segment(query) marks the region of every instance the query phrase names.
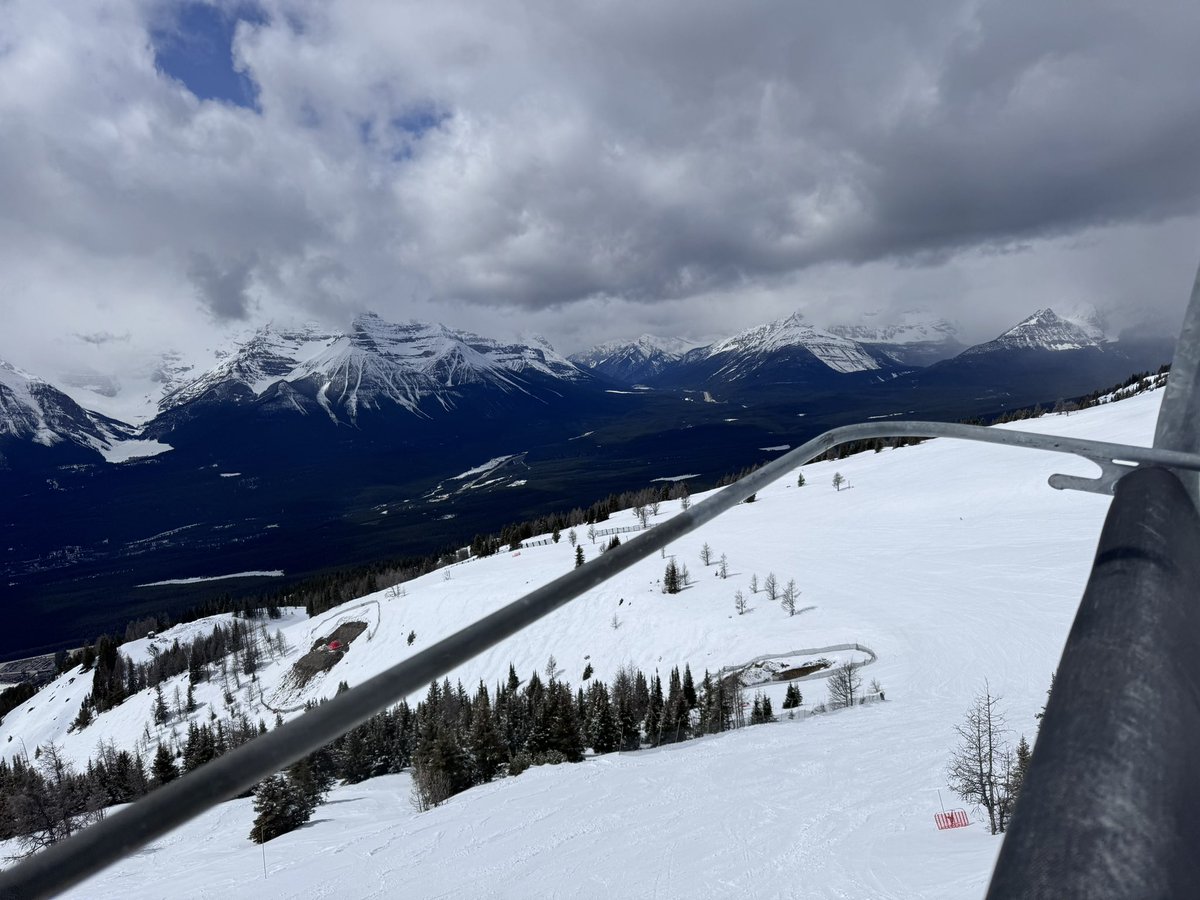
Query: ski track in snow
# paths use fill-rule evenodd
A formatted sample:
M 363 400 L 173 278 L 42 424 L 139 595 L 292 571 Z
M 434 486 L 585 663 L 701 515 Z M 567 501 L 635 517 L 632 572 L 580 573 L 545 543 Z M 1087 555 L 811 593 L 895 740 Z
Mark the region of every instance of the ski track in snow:
M 695 675 L 786 648 L 859 643 L 878 655 L 863 677 L 883 683 L 886 702 L 628 754 L 610 754 L 575 765 L 533 768 L 520 776 L 473 789 L 422 815 L 411 812 L 407 774 L 336 788 L 308 826 L 266 844 L 268 878 L 262 878 L 262 849 L 246 840 L 254 814 L 249 799 L 225 803 L 72 891 L 68 897 L 393 897 L 729 897 L 906 898 L 982 896 L 1001 843 L 979 826 L 939 833 L 933 825 L 940 789 L 947 805 L 961 806 L 946 787 L 945 768 L 957 725 L 986 678 L 1001 701 L 1013 738 L 1030 738 L 1086 580 L 1109 497 L 1049 489 L 1045 479 L 1056 472 L 1089 476 L 1093 464 L 1059 454 L 939 439 L 915 446 L 806 466 L 807 486 L 796 488 L 794 472 L 667 549 L 690 567 L 695 583 L 675 597 L 660 593 L 664 559 L 652 556 L 449 674 L 467 685 L 503 678 L 511 661 L 521 676 L 544 668 L 551 652 L 576 687 L 587 656 L 606 681 L 625 661 L 662 674 L 690 662 Z M 377 593 L 354 602 L 378 605 L 378 623 L 320 683 L 306 686 L 295 702 L 331 694 L 342 679 L 353 686 L 574 566 L 572 548 L 566 540 L 473 561 L 408 582 L 404 598 Z M 152 694 L 137 694 L 80 733 L 64 733 L 92 679 L 73 670 L 0 722 L 0 752 L 9 756 L 53 738 L 80 764 L 109 736 L 125 746 L 137 741 L 150 717 Z M 1160 391 L 1095 409 L 1003 427 L 1149 445 Z M 349 607 L 277 623 L 293 648 L 285 660 L 265 659 L 258 680 L 269 697 L 310 637 L 361 611 Z M 747 584 L 772 572 L 783 583 L 795 577 L 804 614 L 790 617 Z M 729 579 L 720 579 L 698 559 L 703 543 L 729 558 Z M 220 686 L 209 682 L 197 688 L 200 718 L 221 707 Z M 807 708 L 826 698 L 821 681 L 800 682 Z M 829 483 L 836 467 L 857 489 L 837 493 Z M 733 608 L 733 592 L 743 590 L 750 607 L 742 617 Z M 780 715 L 784 684 L 765 687 Z M 676 513 L 680 504 L 665 502 L 658 523 Z M 598 549 L 577 529 L 587 560 Z M 628 510 L 605 525 L 635 524 Z M 194 635 L 212 622 L 179 626 Z M 125 646 L 145 655 L 146 641 Z

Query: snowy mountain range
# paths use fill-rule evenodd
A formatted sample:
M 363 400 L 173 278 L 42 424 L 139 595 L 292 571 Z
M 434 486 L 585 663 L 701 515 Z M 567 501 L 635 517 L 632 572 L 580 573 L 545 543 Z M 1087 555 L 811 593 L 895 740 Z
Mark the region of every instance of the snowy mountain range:
M 746 665 L 762 657 L 788 667 L 818 659 L 852 659 L 886 691 L 886 702 L 817 714 L 827 692 L 819 673 L 794 681 L 804 696 L 796 717 L 652 750 L 587 756 L 583 763 L 541 766 L 469 790 L 424 813 L 411 809 L 408 773 L 337 787 L 309 825 L 259 847 L 247 841 L 254 815 L 250 799 L 227 802 L 75 889 L 70 897 L 200 896 L 296 898 L 334 894 L 347 900 L 395 894 L 454 897 L 768 896 L 945 898 L 983 895 L 1001 842 L 947 786 L 946 768 L 956 727 L 987 680 L 1012 733 L 1034 741 L 1041 708 L 1089 572 L 1108 497 L 1050 490 L 1045 481 L 1053 472 L 1090 473 L 1085 461 L 1005 447 L 938 440 L 806 466 L 804 488 L 792 474 L 667 548 L 696 574 L 693 584 L 677 596 L 662 594 L 663 559 L 644 560 L 450 674 L 451 682 L 495 684 L 514 666 L 521 679 L 554 663 L 575 688 L 584 670 L 608 682 L 627 663 L 651 672 L 689 665 L 695 673 L 739 668 L 780 713 L 786 684 Z M 334 695 L 341 680 L 354 686 L 573 567 L 572 542 L 537 534 L 521 551 L 471 559 L 406 582 L 403 592 L 368 593 L 311 619 L 296 611 L 256 632 L 262 650 L 255 678 L 213 677 L 195 685 L 196 708 L 154 721 L 155 691 L 138 692 L 82 728 L 68 730 L 94 680 L 76 667 L 0 721 L 0 754 L 10 758 L 54 740 L 79 770 L 104 742 L 152 756 L 159 742 L 174 750 L 213 715 L 292 719 L 310 701 Z M 1152 439 L 1161 390 L 1076 413 L 1020 422 L 1019 429 L 1146 446 Z M 322 637 L 351 621 L 366 625 L 345 656 L 303 685 L 291 676 L 298 659 Z M 142 663 L 212 630 L 209 618 L 125 644 L 120 652 Z M 755 588 L 769 574 L 798 583 L 801 609 L 793 617 Z M 973 824 L 951 832 L 937 831 L 933 817 L 943 806 L 965 807 Z M 630 509 L 603 523 L 634 542 L 640 525 Z M 716 577 L 700 557 L 706 547 L 728 559 L 729 578 Z M 161 685 L 166 700 L 188 691 L 187 671 Z M 669 501 L 648 521 L 651 528 L 679 513 L 679 504 Z M 588 561 L 600 545 L 577 535 Z M 744 616 L 734 608 L 738 590 L 750 604 Z M 848 482 L 839 492 L 831 485 L 835 471 Z
M 506 392 L 532 393 L 537 380 L 582 381 L 588 377 L 540 338 L 526 344 L 505 343 L 437 325 L 388 323 L 373 313 L 356 316 L 348 332 L 327 332 L 312 326 L 294 331 L 265 326 L 218 367 L 164 395 L 159 410 L 167 415 L 195 404 L 262 402 L 266 407 L 325 415 L 337 423 L 356 424 L 364 410 L 382 411 L 391 406 L 425 417 L 430 403 L 450 411 L 466 389 L 484 387 Z

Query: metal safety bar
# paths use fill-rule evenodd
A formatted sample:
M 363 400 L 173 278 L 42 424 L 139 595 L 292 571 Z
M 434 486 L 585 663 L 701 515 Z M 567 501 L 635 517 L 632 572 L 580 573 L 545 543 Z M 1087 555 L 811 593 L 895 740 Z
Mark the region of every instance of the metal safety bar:
M 835 447 L 848 442 L 893 437 L 950 438 L 1077 455 L 1101 467 L 1099 478 L 1053 475 L 1051 486 L 1111 493 L 1122 477 L 1142 466 L 1163 466 L 1188 473 L 1194 483 L 1200 470 L 1200 457 L 1190 445 L 1186 451 L 1168 447 L 1148 448 L 969 425 L 931 422 L 893 422 L 852 425 L 833 429 L 809 441 L 663 523 L 541 587 L 337 697 L 160 788 L 116 814 L 0 874 L 0 899 L 46 897 L 68 888 L 313 751 L 481 653 L 743 501 L 777 479 Z
M 1055 898 L 1102 900 L 1191 897 L 1200 894 L 1200 768 L 1195 761 L 1200 736 L 1200 479 L 1195 471 L 1148 468 L 1120 481 L 1103 529 L 1091 575 L 1065 647 L 1032 758 L 990 884 L 988 899 Z M 1156 448 L 1185 453 L 1200 451 L 1200 276 L 1197 272 L 1153 439 Z

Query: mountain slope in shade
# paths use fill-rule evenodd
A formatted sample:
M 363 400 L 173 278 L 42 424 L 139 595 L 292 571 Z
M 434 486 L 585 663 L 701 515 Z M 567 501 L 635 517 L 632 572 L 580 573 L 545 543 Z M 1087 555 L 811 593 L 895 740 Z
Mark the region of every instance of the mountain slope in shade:
M 388 323 L 373 313 L 356 317 L 349 332 L 329 332 L 310 326 L 296 330 L 282 330 L 269 326 L 261 329 L 222 364 L 165 396 L 161 404 L 165 415 L 195 405 L 260 403 L 270 410 L 324 415 L 339 423 L 355 424 L 363 411 L 395 407 L 422 416 L 430 406 L 453 410 L 464 390 L 477 385 L 509 393 L 530 391 L 532 383 L 584 381 L 586 376 L 542 339 L 508 343 L 439 325 Z
M 621 383 L 631 384 L 652 380 L 696 347 L 696 343 L 683 339 L 663 338 L 646 334 L 631 342 L 614 341 L 602 344 L 584 352 L 572 355 L 568 358 L 577 365 L 587 368 Z
M 886 325 L 871 323 L 872 316 L 866 317 L 869 321 L 853 325 L 841 324 L 829 326 L 828 331 L 838 336 L 850 339 L 883 353 L 901 365 L 926 366 L 943 359 L 952 357 L 964 349 L 955 326 L 943 319 L 927 317 L 919 313 L 905 313 L 897 324 Z

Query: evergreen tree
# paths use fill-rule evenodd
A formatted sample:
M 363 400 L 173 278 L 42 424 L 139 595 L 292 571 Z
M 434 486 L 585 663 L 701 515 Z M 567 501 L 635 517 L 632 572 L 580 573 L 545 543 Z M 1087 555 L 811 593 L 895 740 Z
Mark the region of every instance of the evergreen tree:
M 264 843 L 293 830 L 308 821 L 311 816 L 313 809 L 301 792 L 282 775 L 273 775 L 261 782 L 254 791 L 254 809 L 257 814 L 249 838 L 256 843 Z
M 575 549 L 575 567 L 577 568 L 583 566 L 585 562 L 583 549 L 582 545 L 577 545 Z
M 602 682 L 596 682 L 593 686 L 590 708 L 590 717 L 588 723 L 588 742 L 596 754 L 601 754 L 611 752 L 621 747 L 621 734 L 607 688 Z
M 168 783 L 178 777 L 179 773 L 175 761 L 174 754 L 163 744 L 159 742 L 151 769 L 151 774 L 155 783 L 160 786 Z
M 662 714 L 664 705 L 661 681 L 656 672 L 651 682 L 648 693 L 648 701 L 646 709 L 644 728 L 647 739 L 651 746 L 658 746 L 660 742 Z
M 802 703 L 802 695 L 799 689 L 795 683 L 790 683 L 787 688 L 785 694 L 785 698 L 782 707 L 784 709 L 791 709 L 799 707 Z
M 687 738 L 688 709 L 684 696 L 679 670 L 676 666 L 670 673 L 667 694 L 661 717 L 660 730 L 660 743 L 678 742 Z
M 681 577 L 680 572 L 673 558 L 667 562 L 663 579 L 663 592 L 669 594 L 675 594 L 681 591 Z
M 155 699 L 153 705 L 153 719 L 156 725 L 164 725 L 169 719 L 169 713 L 161 689 L 161 684 L 155 687 Z
M 486 687 L 481 682 L 472 707 L 472 719 L 468 749 L 473 783 L 485 783 L 491 781 L 499 772 L 507 757 L 506 748 L 502 739 L 494 716 Z

